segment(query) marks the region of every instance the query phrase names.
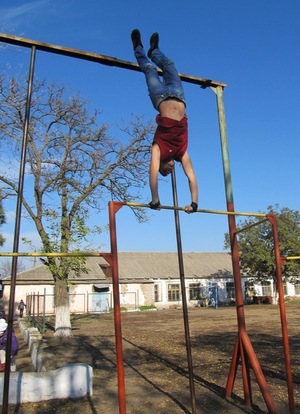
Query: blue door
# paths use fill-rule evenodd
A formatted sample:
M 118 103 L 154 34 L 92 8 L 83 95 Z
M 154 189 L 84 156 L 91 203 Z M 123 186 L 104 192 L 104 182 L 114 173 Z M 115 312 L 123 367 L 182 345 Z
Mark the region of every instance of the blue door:
M 93 295 L 93 306 L 92 308 L 94 313 L 108 313 L 109 311 L 109 305 L 110 293 L 104 292 L 94 292 Z

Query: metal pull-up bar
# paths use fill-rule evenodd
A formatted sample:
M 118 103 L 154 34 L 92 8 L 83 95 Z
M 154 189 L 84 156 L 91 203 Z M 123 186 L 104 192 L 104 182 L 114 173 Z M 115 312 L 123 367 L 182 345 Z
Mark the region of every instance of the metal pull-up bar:
M 232 188 L 228 147 L 226 129 L 225 112 L 223 98 L 223 90 L 226 84 L 220 82 L 179 73 L 179 75 L 182 81 L 198 85 L 202 88 L 210 87 L 216 95 L 222 154 L 224 180 L 225 186 L 227 206 L 227 211 L 223 212 L 215 210 L 196 210 L 202 212 L 221 214 L 226 214 L 228 218 L 229 232 L 232 245 L 231 249 L 233 270 L 236 290 L 236 306 L 240 338 L 249 339 L 246 335 L 244 308 L 242 294 L 238 247 L 237 244 L 235 216 L 242 215 L 260 217 L 265 217 L 265 215 L 252 214 L 246 213 L 235 213 Z M 87 52 L 52 44 L 46 43 L 6 34 L 0 33 L 0 42 L 25 47 L 31 49 L 31 60 L 29 74 L 27 104 L 28 110 L 31 94 L 30 84 L 32 83 L 35 55 L 35 51 L 38 50 L 97 63 L 109 66 L 114 66 L 139 72 L 140 68 L 134 63 L 103 55 Z M 249 381 L 249 367 L 244 357 L 242 364 L 245 401 L 246 405 L 252 406 L 251 390 Z M 11 294 L 10 298 L 9 325 L 9 329 L 8 334 L 11 334 L 12 327 L 14 294 L 15 288 L 17 266 L 17 257 L 13 257 Z M 18 194 L 18 198 L 19 212 L 16 213 L 15 239 L 14 246 L 14 256 L 20 255 L 18 251 L 19 230 L 22 192 L 22 187 Z M 3 401 L 3 413 L 6 412 L 8 401 L 9 377 L 9 366 L 5 371 L 5 379 Z M 264 383 L 261 390 L 270 413 L 275 413 L 276 410 Z M 22 157 L 21 160 L 21 171 L 24 171 L 26 146 L 27 142 L 27 133 L 24 129 Z M 234 378 L 230 377 L 226 392 L 227 396 L 231 396 L 233 386 L 234 382 Z M 294 405 L 292 391 L 292 383 L 290 380 L 290 412 L 294 414 Z M 107 260 L 112 261 L 113 252 L 116 251 L 116 246 L 111 242 L 111 249 L 112 253 L 106 256 Z M 248 348 L 248 343 L 243 345 L 242 340 L 238 351 L 243 354 Z M 115 277 L 115 298 L 116 302 L 118 299 L 118 284 L 117 277 Z M 173 207 L 162 206 L 161 208 L 172 208 L 177 212 L 185 209 L 177 206 Z M 236 358 L 239 352 L 235 352 L 232 366 L 237 366 L 238 361 Z M 134 207 L 133 203 L 128 203 L 120 203 L 119 208 L 123 205 Z M 29 119 L 29 109 L 25 121 L 28 123 Z M 22 176 L 19 181 L 22 185 L 23 177 Z M 139 207 L 150 207 L 147 205 L 140 205 Z M 253 357 L 256 355 L 251 351 Z M 124 404 L 122 409 L 126 410 Z M 161 70 L 157 71 L 161 75 Z
M 245 212 L 226 211 L 222 210 L 201 209 L 197 209 L 197 211 L 195 212 L 201 213 L 216 214 L 223 215 L 244 216 L 251 217 L 249 216 L 256 217 L 262 217 L 260 218 L 266 217 L 266 213 Z M 174 210 L 181 211 L 185 211 L 186 213 L 186 209 L 185 207 L 173 206 L 161 205 L 160 204 L 159 209 Z M 125 204 L 130 207 L 137 207 L 135 208 L 141 207 L 150 208 L 150 205 L 148 204 L 132 202 L 122 202 L 122 204 L 126 203 Z
M 104 55 L 79 50 L 54 44 L 46 43 L 11 35 L 0 33 L 0 41 L 13 45 L 17 45 L 28 48 L 32 48 L 33 46 L 38 50 L 71 57 L 94 62 L 109 66 L 113 66 L 136 71 L 141 71 L 138 64 Z M 211 87 L 220 87 L 224 88 L 226 84 L 221 82 L 180 73 L 179 74 L 181 80 L 186 82 L 200 85 L 202 88 Z M 162 70 L 158 69 L 159 74 L 162 74 Z

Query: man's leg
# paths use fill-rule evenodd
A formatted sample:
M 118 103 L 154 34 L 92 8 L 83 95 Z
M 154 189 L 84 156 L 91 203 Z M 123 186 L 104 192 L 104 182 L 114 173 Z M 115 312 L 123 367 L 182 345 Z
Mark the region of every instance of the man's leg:
M 170 96 L 174 96 L 181 100 L 185 103 L 184 91 L 181 80 L 176 69 L 172 60 L 165 56 L 163 52 L 160 50 L 158 45 L 159 41 L 159 37 L 158 33 L 153 33 L 150 40 L 150 48 L 148 52 L 148 55 L 151 59 L 163 72 L 164 83 L 165 83 L 167 90 L 167 94 Z
M 141 70 L 145 75 L 147 85 L 150 98 L 154 107 L 158 110 L 159 103 L 163 100 L 163 98 L 166 94 L 166 89 L 164 84 L 160 80 L 158 74 L 157 69 L 147 57 L 144 50 L 141 40 L 139 32 L 136 28 L 132 33 L 131 36 L 133 44 L 135 57 Z

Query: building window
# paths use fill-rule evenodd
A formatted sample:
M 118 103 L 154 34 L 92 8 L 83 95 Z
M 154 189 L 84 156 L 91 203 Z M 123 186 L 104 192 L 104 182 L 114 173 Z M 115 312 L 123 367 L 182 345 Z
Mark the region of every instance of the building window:
M 168 284 L 168 301 L 179 301 L 180 299 L 180 291 L 179 284 Z
M 287 294 L 288 296 L 287 284 L 288 283 L 284 281 L 283 284 L 283 288 L 285 297 Z
M 227 297 L 228 299 L 232 299 L 235 300 L 235 287 L 234 282 L 226 282 L 226 287 Z
M 262 285 L 262 295 L 265 296 L 272 296 L 272 292 L 271 283 L 270 281 L 264 281 Z
M 295 293 L 296 295 L 300 295 L 300 280 L 297 280 L 295 283 Z
M 192 300 L 197 300 L 203 297 L 203 288 L 200 283 L 193 283 L 189 284 L 189 299 Z
M 161 300 L 161 288 L 160 284 L 154 284 L 154 290 L 155 302 L 161 302 L 162 298 Z

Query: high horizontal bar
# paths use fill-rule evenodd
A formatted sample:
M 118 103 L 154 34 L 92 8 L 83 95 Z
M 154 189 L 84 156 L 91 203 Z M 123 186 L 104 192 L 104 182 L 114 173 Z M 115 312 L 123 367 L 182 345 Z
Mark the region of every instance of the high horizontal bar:
M 0 252 L 0 258 L 1 256 L 10 257 L 45 257 L 43 256 L 50 257 L 100 257 L 102 253 L 98 252 L 70 252 L 66 253 L 56 252 Z
M 197 212 L 202 213 L 215 214 L 226 215 L 243 216 L 262 217 L 266 217 L 266 214 L 262 213 L 234 212 L 227 211 L 215 210 L 197 209 Z M 150 205 L 148 204 L 129 202 L 125 202 L 124 204 L 131 207 L 141 207 L 150 208 Z M 185 207 L 181 207 L 167 206 L 162 205 L 161 204 L 160 209 L 177 210 L 183 211 L 187 212 Z
M 135 71 L 141 71 L 138 64 L 108 56 L 84 51 L 48 43 L 41 42 L 8 34 L 0 33 L 0 41 L 10 44 L 30 48 L 34 46 L 39 50 L 80 59 L 94 62 L 110 66 L 114 66 Z M 223 88 L 228 85 L 224 83 L 212 80 L 179 73 L 181 80 L 188 83 L 197 84 L 203 88 L 210 87 L 215 87 L 219 86 Z M 159 69 L 158 69 L 160 76 L 163 72 Z

